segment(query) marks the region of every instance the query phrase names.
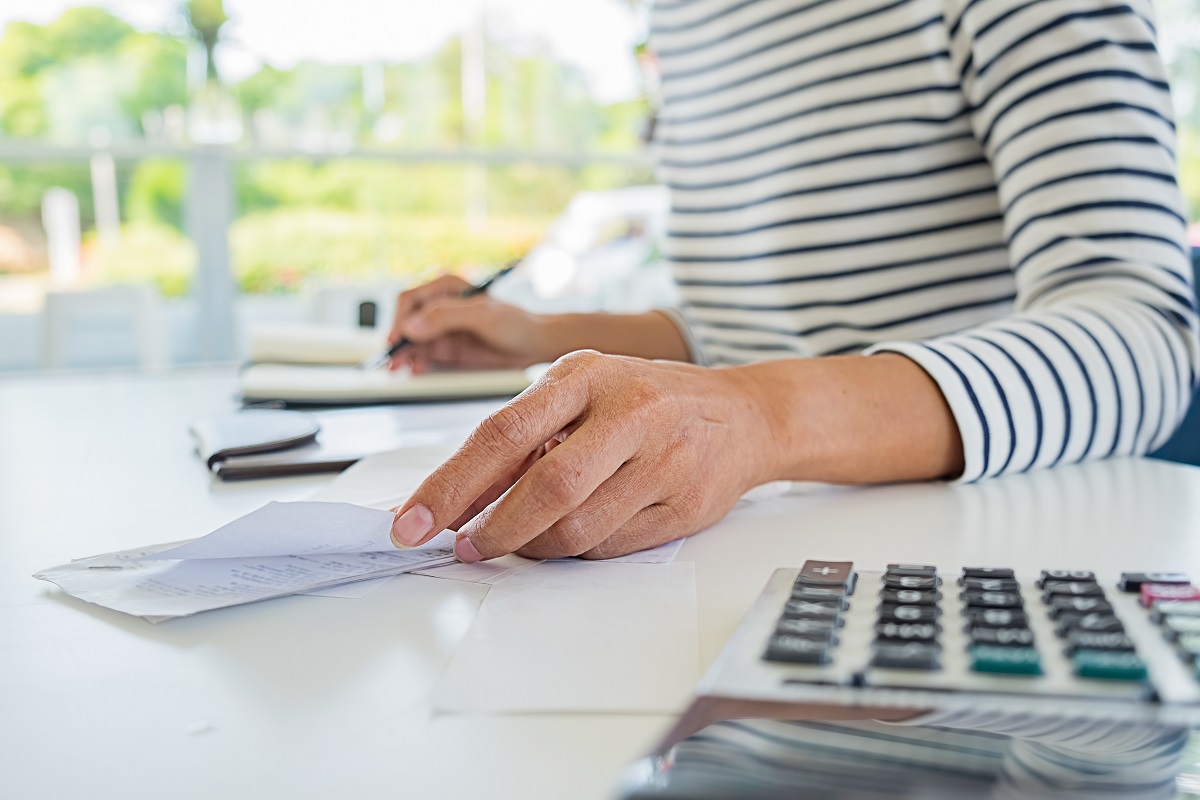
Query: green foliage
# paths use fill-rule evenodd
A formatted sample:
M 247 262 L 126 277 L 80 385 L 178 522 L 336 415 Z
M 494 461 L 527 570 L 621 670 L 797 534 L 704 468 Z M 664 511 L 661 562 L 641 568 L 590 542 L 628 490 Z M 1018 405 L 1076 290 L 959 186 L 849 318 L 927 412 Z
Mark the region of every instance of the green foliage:
M 152 223 L 163 224 L 182 231 L 182 210 L 187 170 L 183 163 L 176 160 L 150 159 L 139 163 L 133 171 L 124 196 L 124 218 L 133 223 Z
M 247 215 L 235 223 L 230 233 L 235 273 L 243 292 L 293 291 L 311 277 L 361 279 L 392 275 L 407 275 L 422 278 L 442 270 L 459 271 L 470 266 L 502 263 L 528 250 L 540 237 L 549 223 L 549 218 L 492 219 L 482 230 L 468 230 L 461 216 L 445 217 L 397 215 L 377 216 L 317 209 L 306 210 L 280 209 Z
M 139 221 L 122 226 L 119 243 L 111 249 L 100 249 L 91 237 L 84 245 L 88 253 L 87 276 L 92 282 L 106 284 L 135 283 L 152 282 L 165 297 L 177 297 L 186 293 L 195 270 L 196 254 L 193 244 L 174 229 L 152 222 Z

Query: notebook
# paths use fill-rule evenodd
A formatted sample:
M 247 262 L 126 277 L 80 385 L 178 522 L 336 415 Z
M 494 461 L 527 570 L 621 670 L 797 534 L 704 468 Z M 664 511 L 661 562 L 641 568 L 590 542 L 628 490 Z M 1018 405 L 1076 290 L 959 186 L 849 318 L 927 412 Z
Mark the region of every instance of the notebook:
M 525 370 L 451 371 L 414 376 L 405 371 L 391 372 L 384 370 L 365 371 L 352 366 L 323 366 L 280 364 L 255 364 L 245 369 L 241 376 L 241 392 L 245 403 L 278 401 L 291 405 L 313 405 L 328 406 L 467 399 L 513 397 L 529 386 L 535 373 Z
M 254 363 L 356 365 L 383 352 L 386 347 L 386 333 L 379 330 L 330 325 L 271 324 L 254 326 L 249 333 L 249 360 Z

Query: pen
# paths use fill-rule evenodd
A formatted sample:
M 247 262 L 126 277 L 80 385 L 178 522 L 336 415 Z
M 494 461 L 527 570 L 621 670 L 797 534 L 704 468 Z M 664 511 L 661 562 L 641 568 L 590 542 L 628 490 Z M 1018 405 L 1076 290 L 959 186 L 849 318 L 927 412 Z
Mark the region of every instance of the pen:
M 489 276 L 480 283 L 464 290 L 459 297 L 466 299 L 485 293 L 495 282 L 515 269 L 520 263 L 522 259 L 515 259 L 499 270 Z M 402 338 L 393 344 L 381 355 L 360 364 L 360 369 L 365 371 L 377 369 L 385 365 L 400 351 L 413 343 L 406 338 Z

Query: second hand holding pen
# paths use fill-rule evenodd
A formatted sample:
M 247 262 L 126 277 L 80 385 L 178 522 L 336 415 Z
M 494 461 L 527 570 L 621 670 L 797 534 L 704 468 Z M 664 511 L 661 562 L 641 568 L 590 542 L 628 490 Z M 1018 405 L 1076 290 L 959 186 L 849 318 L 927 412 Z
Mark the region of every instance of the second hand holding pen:
M 479 283 L 464 290 L 459 296 L 464 299 L 474 297 L 484 293 L 499 279 L 508 274 L 520 264 L 520 258 L 511 262 Z M 367 371 L 377 369 L 389 363 L 394 356 L 407 347 L 413 344 L 408 338 L 402 337 L 388 348 L 386 352 L 381 355 L 360 364 L 360 369 Z

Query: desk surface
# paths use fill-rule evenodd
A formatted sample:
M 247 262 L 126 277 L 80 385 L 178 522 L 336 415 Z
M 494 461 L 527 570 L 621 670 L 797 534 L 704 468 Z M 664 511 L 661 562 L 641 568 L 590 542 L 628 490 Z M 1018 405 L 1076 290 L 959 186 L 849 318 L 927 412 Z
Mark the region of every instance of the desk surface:
M 402 576 L 362 600 L 291 597 L 154 625 L 73 600 L 29 576 L 38 569 L 86 555 L 202 534 L 270 500 L 299 499 L 329 479 L 320 476 L 224 485 L 213 482 L 192 452 L 186 425 L 195 418 L 230 408 L 236 380 L 230 371 L 194 371 L 147 377 L 119 375 L 38 377 L 0 383 L 0 770 L 0 797 L 283 796 L 298 798 L 365 795 L 514 798 L 608 798 L 617 776 L 670 722 L 662 715 L 432 715 L 430 691 L 482 600 L 487 587 L 418 576 Z M 1122 460 L 1060 469 L 961 487 L 925 483 L 860 489 L 808 486 L 791 495 L 743 507 L 684 545 L 678 559 L 695 561 L 703 666 L 711 662 L 774 568 L 810 558 L 851 559 L 864 569 L 878 569 L 890 561 L 1007 565 L 1029 572 L 1047 566 L 1093 569 L 1107 578 L 1129 569 L 1174 569 L 1200 576 L 1200 470 L 1147 460 Z

